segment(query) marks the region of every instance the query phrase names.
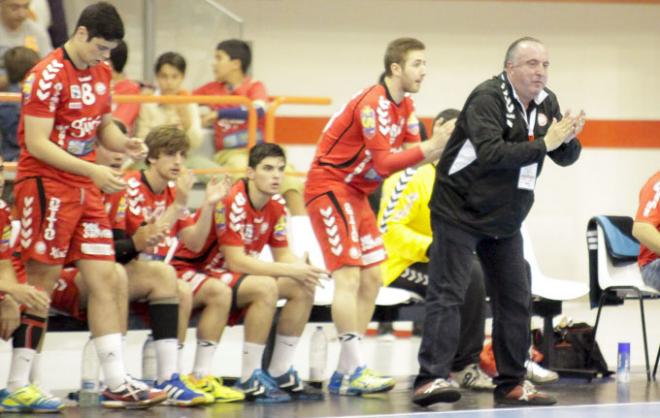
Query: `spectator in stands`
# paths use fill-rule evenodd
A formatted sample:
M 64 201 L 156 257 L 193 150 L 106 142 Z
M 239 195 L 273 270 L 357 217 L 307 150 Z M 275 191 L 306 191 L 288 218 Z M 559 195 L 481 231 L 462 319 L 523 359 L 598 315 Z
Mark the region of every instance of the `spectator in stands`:
M 391 390 L 396 383 L 392 378 L 379 375 L 367 367 L 360 341 L 374 312 L 376 296 L 382 284 L 381 263 L 387 258 L 374 213 L 370 210 L 367 197 L 389 175 L 408 167 L 437 160 L 451 130 L 438 129 L 428 141 L 420 143 L 419 124 L 410 93 L 418 92 L 426 73 L 425 46 L 418 39 L 400 38 L 389 43 L 384 58 L 384 72 L 378 84 L 369 87 L 354 96 L 329 122 L 319 143 L 305 186 L 305 199 L 311 223 L 323 253 L 326 266 L 332 273 L 335 285 L 332 307 L 333 320 L 337 328 L 341 349 L 337 370 L 333 375 L 328 387 L 332 393 L 353 396 Z
M 143 138 L 156 126 L 167 125 L 175 125 L 179 127 L 185 132 L 190 142 L 190 151 L 194 150 L 200 146 L 202 139 L 201 125 L 198 107 L 197 103 L 183 104 L 170 104 L 144 103 L 141 107 L 136 124 L 136 136 Z M 157 85 L 156 95 L 188 95 L 187 91 L 182 88 L 186 69 L 186 62 L 183 56 L 175 52 L 166 52 L 158 57 L 154 68 Z M 209 169 L 220 168 L 219 165 L 204 157 L 188 153 L 185 166 L 192 169 Z M 208 181 L 209 176 L 205 176 L 203 180 Z
M 648 180 L 640 191 L 639 206 L 635 219 L 632 232 L 634 236 L 640 243 L 640 247 L 639 264 L 644 282 L 649 286 L 654 288 L 660 291 L 660 171 L 658 171 Z
M 193 178 L 183 165 L 189 145 L 188 136 L 179 128 L 172 125 L 164 125 L 152 129 L 145 140 L 149 150 L 146 170 L 127 175 L 125 236 L 135 240 L 136 248 L 131 249 L 130 243 L 117 253 L 122 259 L 127 251 L 133 259 L 139 254 L 139 260 L 163 261 L 175 242 L 174 238 L 195 251 L 200 250 L 212 228 L 213 217 L 215 205 L 226 195 L 230 187 L 229 179 L 215 178 L 208 182 L 203 203 L 195 217 L 190 216 L 187 209 L 188 198 Z M 192 387 L 212 395 L 214 401 L 221 402 L 241 401 L 244 397 L 242 393 L 222 385 L 221 381 L 213 376 L 211 368 L 217 345 L 228 317 L 231 304 L 231 291 L 224 282 L 217 280 L 201 283 L 195 277 L 192 282 L 199 285 L 193 288 L 193 307 L 201 310 L 197 330 L 197 349 L 194 368 L 195 379 L 190 381 Z M 163 226 L 168 232 L 167 237 L 156 245 L 145 244 L 139 247 L 136 240 L 144 224 L 150 222 Z M 164 388 L 167 383 L 159 382 L 158 387 Z M 183 382 L 187 386 L 189 381 L 184 377 Z
M 523 254 L 523 245 L 520 226 L 532 206 L 535 182 L 547 155 L 560 166 L 570 165 L 578 159 L 582 147 L 576 138 L 585 123 L 584 114 L 562 116 L 555 94 L 545 88 L 549 63 L 547 50 L 539 40 L 526 37 L 514 41 L 506 52 L 503 72 L 475 88 L 467 100 L 436 170 L 436 179 L 430 203 L 433 241 L 429 251 L 429 285 L 427 289 L 425 325 L 419 354 L 420 370 L 414 384 L 413 402 L 424 406 L 439 402 L 450 402 L 458 399 L 448 379 L 460 334 L 460 309 L 470 282 L 471 262 L 476 251 L 483 267 L 492 303 L 493 319 L 493 345 L 498 373 L 494 395 L 496 403 L 522 405 L 547 405 L 557 402 L 551 396 L 537 391 L 531 383 L 525 380 L 525 363 L 530 345 L 530 282 Z
M 113 95 L 139 95 L 141 92 L 141 86 L 138 82 L 128 79 L 124 72 L 124 69 L 127 62 L 128 54 L 128 48 L 125 41 L 121 40 L 117 47 L 111 51 L 109 63 L 112 69 L 112 82 L 111 87 Z M 134 129 L 134 124 L 140 111 L 140 103 L 124 103 L 120 104 L 113 102 L 112 107 L 112 116 L 114 120 L 122 124 L 124 129 L 131 135 Z
M 19 121 L 20 109 L 20 103 L 4 102 L 0 102 L 0 138 L 2 139 L 1 152 L 4 161 L 17 161 L 19 153 L 19 146 L 17 142 L 17 133 Z M 7 92 L 21 92 L 23 80 L 28 71 L 38 62 L 39 58 L 35 51 L 25 47 L 15 47 L 8 50 L 5 54 L 4 58 L 6 66 L 9 84 Z
M 264 84 L 247 75 L 252 59 L 251 49 L 246 42 L 236 39 L 229 39 L 219 43 L 216 48 L 213 69 L 215 80 L 193 90 L 194 95 L 227 95 L 242 96 L 251 100 L 257 111 L 258 118 L 257 143 L 263 142 L 265 115 L 268 98 Z M 248 152 L 247 147 L 247 111 L 243 106 L 227 105 L 210 105 L 212 110 L 202 116 L 202 126 L 215 129 L 215 153 L 214 160 L 226 168 L 237 170 L 247 169 Z M 303 182 L 295 176 L 286 175 L 282 187 L 281 192 L 292 215 L 306 215 L 302 196 Z M 233 174 L 234 180 L 243 177 L 244 172 L 238 171 Z M 287 166 L 287 172 L 294 171 L 292 166 Z
M 408 290 L 424 300 L 428 283 L 428 256 L 432 238 L 430 219 L 430 212 L 428 206 L 435 176 L 436 161 L 417 168 L 409 168 L 388 178 L 384 183 L 378 220 L 388 258 L 382 265 L 385 285 Z M 458 348 L 451 367 L 452 376 L 461 387 L 479 390 L 493 390 L 494 386 L 489 376 L 479 367 L 480 355 L 483 346 L 485 325 L 485 292 L 483 274 L 480 263 L 475 255 L 471 261 L 470 284 L 467 291 L 465 303 L 460 308 L 461 327 Z M 453 109 L 446 109 L 434 119 L 434 129 L 439 129 L 447 123 L 452 130 L 460 111 Z
M 16 46 L 23 46 L 31 49 L 37 52 L 41 58 L 42 58 L 52 51 L 52 45 L 49 37 L 45 30 L 29 18 L 30 11 L 29 10 L 31 0 L 2 0 L 0 3 L 0 91 L 7 89 L 8 81 L 4 64 L 2 57 L 7 50 Z
M 247 399 L 265 403 L 286 402 L 292 400 L 323 400 L 322 392 L 304 384 L 293 366 L 296 348 L 311 312 L 315 288 L 324 271 L 309 264 L 308 259 L 295 257 L 289 248 L 287 234 L 287 212 L 279 191 L 283 181 L 286 162 L 284 151 L 277 144 L 258 144 L 250 150 L 247 177 L 236 182 L 228 195 L 215 209 L 215 225 L 210 232 L 202 249 L 194 252 L 186 246 L 179 248 L 172 262 L 181 277 L 195 287 L 214 282 L 225 282 L 233 289 L 231 324 L 245 314 L 244 324 L 245 330 L 242 371 L 238 386 L 246 395 Z M 278 298 L 287 300 L 279 318 L 272 357 L 268 371 L 262 370 L 262 359 L 275 311 Z M 258 257 L 267 244 L 270 248 L 274 262 L 261 261 Z

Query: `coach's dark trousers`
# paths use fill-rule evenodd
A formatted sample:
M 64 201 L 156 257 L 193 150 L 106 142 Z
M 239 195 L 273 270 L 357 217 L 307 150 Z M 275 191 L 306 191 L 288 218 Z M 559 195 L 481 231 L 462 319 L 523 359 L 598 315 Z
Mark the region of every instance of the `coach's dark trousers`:
M 529 323 L 531 298 L 529 277 L 523 255 L 523 242 L 519 231 L 510 237 L 494 238 L 468 231 L 432 216 L 433 241 L 430 252 L 429 281 L 426 297 L 426 309 L 425 322 L 419 355 L 420 371 L 415 382 L 415 388 L 435 378 L 448 378 L 458 345 L 461 326 L 460 306 L 463 304 L 471 276 L 472 261 L 475 251 L 482 263 L 493 314 L 493 348 L 499 374 L 494 380 L 498 393 L 505 393 L 523 380 L 525 375 L 525 364 L 530 343 Z

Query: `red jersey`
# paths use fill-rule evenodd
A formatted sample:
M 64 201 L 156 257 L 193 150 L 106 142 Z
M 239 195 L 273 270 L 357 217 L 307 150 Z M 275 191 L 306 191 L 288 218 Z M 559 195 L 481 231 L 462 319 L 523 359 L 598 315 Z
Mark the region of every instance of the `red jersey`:
M 4 260 L 11 259 L 12 253 L 13 253 L 11 244 L 12 230 L 12 221 L 11 214 L 10 210 L 8 206 L 4 201 L 0 199 L 0 233 L 2 234 L 0 238 L 0 260 Z
M 125 192 L 125 202 L 127 210 L 125 216 L 126 234 L 130 236 L 134 235 L 138 228 L 152 218 L 157 218 L 163 215 L 165 211 L 175 200 L 175 183 L 170 181 L 162 193 L 156 194 L 152 189 L 142 171 L 129 174 L 125 177 L 127 185 Z M 141 256 L 148 259 L 161 260 L 165 258 L 179 231 L 194 224 L 194 220 L 187 211 L 184 216 L 180 217 L 170 229 L 170 236 L 156 247 L 148 249 L 142 252 Z
M 112 114 L 113 118 L 120 121 L 127 129 L 131 134 L 133 131 L 133 127 L 136 119 L 140 111 L 140 103 L 126 103 L 120 104 L 112 103 Z M 139 95 L 141 92 L 140 84 L 132 80 L 125 79 L 114 83 L 112 90 L 112 95 Z
M 349 185 L 367 195 L 376 189 L 385 173 L 379 173 L 374 166 L 373 157 L 375 152 L 385 151 L 393 154 L 401 151 L 404 143 L 420 142 L 419 129 L 419 122 L 414 113 L 414 103 L 408 95 L 398 105 L 394 102 L 384 84 L 379 84 L 361 91 L 331 118 L 324 130 L 308 175 L 305 193 L 306 197 L 313 197 L 330 189 L 329 183 L 334 184 L 339 183 Z
M 242 83 L 236 87 L 232 88 L 225 83 L 215 82 L 210 82 L 194 90 L 192 95 L 235 96 L 242 96 L 250 99 L 257 108 L 265 109 L 268 98 L 265 87 L 262 82 L 253 80 L 249 77 L 245 77 Z M 218 119 L 215 125 L 215 145 L 217 151 L 234 148 L 242 148 L 247 146 L 247 120 L 241 119 Z M 265 119 L 261 116 L 258 121 L 257 142 L 262 142 L 265 123 Z M 236 105 L 224 104 L 226 105 L 212 105 L 211 108 L 215 111 L 224 108 L 229 108 L 236 107 Z
M 210 232 L 202 250 L 196 253 L 191 251 L 182 245 L 177 249 L 172 264 L 177 268 L 196 268 L 200 270 L 226 268 L 224 257 L 220 251 L 220 246 L 243 246 L 247 255 L 258 257 L 266 245 L 275 248 L 288 246 L 287 231 L 287 211 L 283 197 L 278 194 L 273 196 L 260 211 L 255 209 L 250 202 L 247 191 L 247 180 L 243 179 L 236 182 L 228 195 L 221 204 L 216 205 L 214 217 L 214 227 Z
M 25 142 L 25 115 L 54 119 L 54 125 L 49 139 L 59 147 L 71 154 L 86 161 L 95 162 L 95 145 L 98 129 L 104 115 L 110 112 L 111 97 L 110 92 L 111 69 L 107 64 L 103 63 L 81 70 L 76 68 L 63 48 L 58 48 L 33 67 L 23 84 L 23 98 L 18 133 L 20 152 L 17 176 L 17 181 L 29 177 L 49 177 L 69 186 L 78 187 L 92 186 L 93 182 L 89 178 L 58 169 L 34 157 L 28 152 Z
M 636 213 L 635 221 L 643 222 L 653 225 L 660 231 L 660 170 L 646 182 L 640 192 L 640 202 L 637 214 Z M 641 243 L 640 244 L 640 254 L 638 260 L 640 266 L 644 266 L 660 257 Z

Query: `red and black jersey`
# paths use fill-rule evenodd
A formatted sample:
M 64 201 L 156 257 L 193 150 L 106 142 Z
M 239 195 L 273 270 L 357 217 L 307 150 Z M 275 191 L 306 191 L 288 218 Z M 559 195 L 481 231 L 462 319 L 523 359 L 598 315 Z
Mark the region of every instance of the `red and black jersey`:
M 169 182 L 163 193 L 155 193 L 147 181 L 143 171 L 129 174 L 125 177 L 127 185 L 125 192 L 125 223 L 126 233 L 129 237 L 135 234 L 138 228 L 153 218 L 157 218 L 163 215 L 166 209 L 174 202 L 176 193 L 174 182 Z M 176 236 L 183 229 L 194 224 L 194 218 L 187 212 L 184 216 L 180 217 L 170 229 L 170 236 L 156 247 L 143 251 L 143 255 L 150 259 L 164 259 Z
M 18 131 L 18 138 L 20 149 L 17 180 L 29 177 L 48 177 L 73 187 L 93 186 L 91 179 L 53 167 L 32 156 L 27 150 L 25 140 L 25 116 L 51 118 L 55 121 L 49 139 L 59 147 L 72 155 L 91 162 L 95 161 L 95 144 L 97 137 L 97 131 L 104 115 L 110 113 L 111 105 L 110 83 L 111 79 L 111 69 L 107 64 L 103 63 L 81 70 L 76 68 L 63 48 L 58 48 L 33 67 L 27 76 L 23 85 L 22 107 Z
M 210 232 L 203 249 L 196 253 L 191 251 L 182 245 L 178 248 L 172 263 L 177 268 L 196 268 L 201 270 L 216 268 L 226 268 L 224 258 L 219 249 L 223 246 L 242 246 L 248 255 L 258 257 L 266 245 L 275 248 L 288 246 L 287 229 L 287 212 L 284 200 L 281 195 L 275 195 L 259 210 L 253 207 L 248 195 L 248 181 L 244 179 L 235 183 L 230 192 L 221 204 L 216 205 L 214 216 L 214 227 Z
M 324 130 L 308 175 L 306 190 L 306 197 L 312 197 L 328 190 L 328 182 L 346 184 L 366 194 L 371 193 L 388 173 L 379 173 L 373 160 L 374 156 L 380 152 L 396 153 L 401 151 L 404 143 L 420 142 L 418 118 L 414 115 L 414 103 L 408 95 L 398 104 L 393 100 L 384 84 L 378 84 L 361 91 L 355 96 L 337 113 L 331 118 Z

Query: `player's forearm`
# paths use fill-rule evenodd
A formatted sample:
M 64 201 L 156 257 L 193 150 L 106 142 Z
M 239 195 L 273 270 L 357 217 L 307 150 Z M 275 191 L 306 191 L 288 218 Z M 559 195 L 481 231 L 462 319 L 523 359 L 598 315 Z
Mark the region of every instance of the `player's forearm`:
M 211 229 L 213 221 L 214 206 L 207 203 L 202 207 L 200 215 L 195 224 L 185 229 L 181 232 L 181 238 L 185 246 L 192 251 L 195 252 L 201 251 L 205 244 Z
M 116 152 L 126 152 L 126 146 L 128 139 L 115 124 L 110 117 L 104 117 L 102 125 L 98 128 L 98 136 L 101 143 L 106 149 Z
M 641 222 L 635 222 L 633 225 L 632 233 L 634 237 L 650 250 L 654 252 L 655 254 L 660 255 L 660 232 L 652 225 L 647 223 Z
M 34 139 L 30 139 L 26 134 L 26 146 L 29 153 L 36 158 L 58 169 L 75 174 L 83 176 L 90 176 L 94 163 L 89 162 L 76 157 L 68 153 L 46 138 Z
M 266 262 L 245 254 L 228 257 L 226 259 L 229 268 L 232 272 L 255 275 L 262 275 L 276 277 L 287 276 L 289 271 L 288 263 L 274 262 Z

